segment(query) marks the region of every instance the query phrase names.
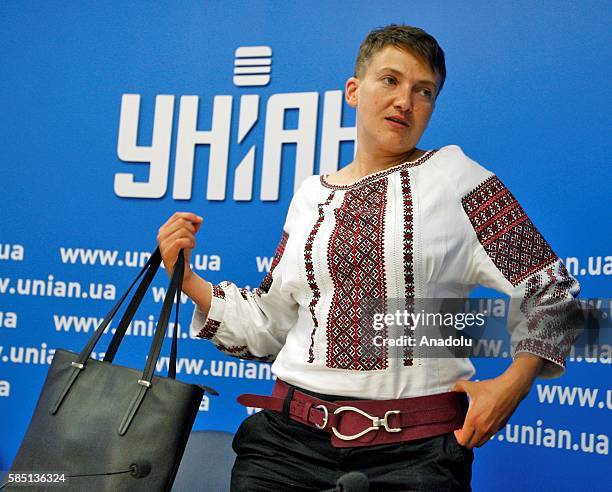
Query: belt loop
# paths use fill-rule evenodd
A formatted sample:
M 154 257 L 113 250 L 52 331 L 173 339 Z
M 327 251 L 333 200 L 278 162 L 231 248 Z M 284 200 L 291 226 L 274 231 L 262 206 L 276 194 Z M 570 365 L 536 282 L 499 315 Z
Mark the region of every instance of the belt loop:
M 286 424 L 289 424 L 290 406 L 291 402 L 293 398 L 294 390 L 293 386 L 289 386 L 283 404 L 282 414 Z

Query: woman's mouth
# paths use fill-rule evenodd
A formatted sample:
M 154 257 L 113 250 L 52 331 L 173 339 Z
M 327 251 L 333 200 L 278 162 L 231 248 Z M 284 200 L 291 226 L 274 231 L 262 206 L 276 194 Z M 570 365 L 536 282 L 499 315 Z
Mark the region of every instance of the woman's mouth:
M 402 120 L 398 118 L 389 117 L 384 119 L 394 128 L 408 128 L 408 124 Z

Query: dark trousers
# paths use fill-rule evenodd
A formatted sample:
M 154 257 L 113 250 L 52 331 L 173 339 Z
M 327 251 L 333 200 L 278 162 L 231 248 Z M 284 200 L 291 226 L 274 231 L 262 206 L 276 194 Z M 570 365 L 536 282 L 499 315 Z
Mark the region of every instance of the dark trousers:
M 233 448 L 237 456 L 232 472 L 231 487 L 232 492 L 320 491 L 334 488 L 339 477 L 351 471 L 360 471 L 368 477 L 371 491 L 470 491 L 470 487 L 473 452 L 459 445 L 452 433 L 434 437 L 395 444 L 350 448 L 333 448 L 328 433 L 291 420 L 285 415 L 269 410 L 263 410 L 245 419 L 234 436 Z

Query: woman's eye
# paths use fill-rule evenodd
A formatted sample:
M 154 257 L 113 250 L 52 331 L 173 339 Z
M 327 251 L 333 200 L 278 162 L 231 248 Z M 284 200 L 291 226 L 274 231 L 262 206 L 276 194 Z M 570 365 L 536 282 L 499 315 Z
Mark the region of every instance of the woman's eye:
M 385 84 L 390 85 L 395 84 L 395 78 L 394 78 L 390 76 L 386 76 L 382 78 Z
M 421 89 L 420 92 L 422 94 L 428 99 L 433 99 L 433 93 L 431 90 L 427 89 Z

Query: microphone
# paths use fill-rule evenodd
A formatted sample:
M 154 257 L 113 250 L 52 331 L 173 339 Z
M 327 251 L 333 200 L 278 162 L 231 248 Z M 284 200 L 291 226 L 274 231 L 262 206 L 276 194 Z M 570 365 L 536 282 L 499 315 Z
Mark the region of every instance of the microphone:
M 89 474 L 69 475 L 69 478 L 75 478 L 88 477 L 110 475 L 114 475 L 128 473 L 135 478 L 143 478 L 149 475 L 151 471 L 151 466 L 150 462 L 142 460 L 137 460 L 130 465 L 129 469 L 125 470 L 110 472 L 106 472 Z
M 329 489 L 321 492 L 369 492 L 370 488 L 369 485 L 369 481 L 366 475 L 360 472 L 354 471 L 343 475 L 337 480 L 336 485 L 333 489 Z
M 149 475 L 151 471 L 151 466 L 150 462 L 146 461 L 135 461 L 130 467 L 131 472 L 131 476 L 138 478 L 143 478 Z

